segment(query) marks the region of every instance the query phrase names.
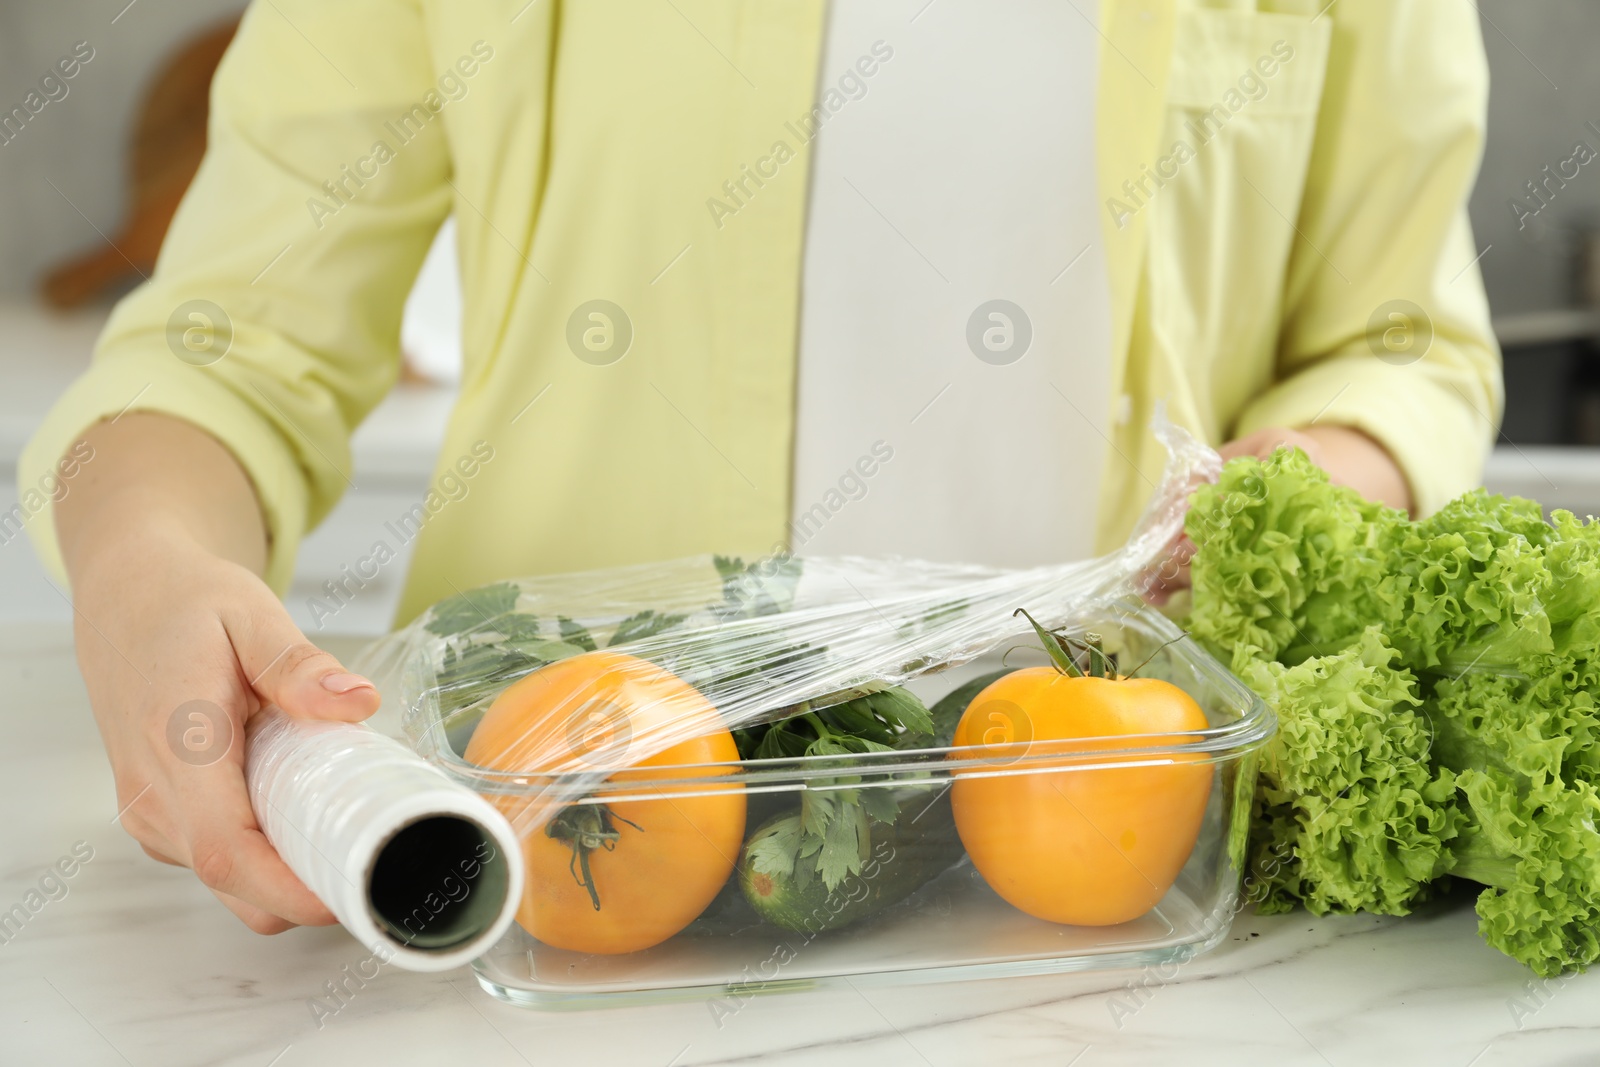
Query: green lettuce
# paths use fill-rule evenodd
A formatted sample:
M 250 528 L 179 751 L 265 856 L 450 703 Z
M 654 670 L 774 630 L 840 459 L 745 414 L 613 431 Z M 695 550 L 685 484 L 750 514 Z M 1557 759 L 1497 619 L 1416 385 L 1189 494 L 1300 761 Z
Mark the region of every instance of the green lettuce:
M 1261 910 L 1283 912 L 1299 902 L 1317 914 L 1360 910 L 1403 915 L 1424 893 L 1461 821 L 1454 805 L 1454 775 L 1429 765 L 1430 727 L 1419 709 L 1416 678 L 1395 663 L 1397 656 L 1376 627 L 1368 627 L 1349 649 L 1290 667 L 1245 655 L 1235 660 L 1242 677 L 1278 711 L 1278 730 L 1263 760 L 1258 795 L 1258 839 L 1251 862 Z
M 1463 808 L 1471 818 L 1448 866 L 1449 873 L 1487 886 L 1479 898 L 1480 933 L 1489 943 L 1545 975 L 1585 966 L 1600 957 L 1600 891 L 1600 836 L 1595 827 L 1600 801 L 1593 784 L 1600 771 L 1596 753 L 1600 722 L 1592 692 L 1567 689 L 1558 675 L 1537 679 L 1469 671 L 1437 683 L 1432 703 L 1436 735 L 1433 758 L 1456 772 Z
M 1557 511 L 1548 523 L 1535 503 L 1474 491 L 1421 522 L 1369 503 L 1329 481 L 1303 454 L 1282 449 L 1267 460 L 1234 459 L 1214 486 L 1197 491 L 1187 528 L 1196 544 L 1190 629 L 1278 710 L 1279 728 L 1264 757 L 1251 829 L 1251 875 L 1263 910 L 1404 912 L 1450 877 L 1478 883 L 1479 933 L 1488 943 L 1544 976 L 1584 968 L 1600 957 L 1600 525 Z
M 1493 496 L 1478 490 L 1462 496 L 1425 521 L 1407 525 L 1395 543 L 1388 574 L 1384 580 L 1384 597 L 1400 609 L 1390 620 L 1392 636 L 1408 662 L 1424 669 L 1457 672 L 1468 668 L 1499 669 L 1520 667 L 1554 651 L 1546 605 L 1553 580 L 1544 553 L 1552 533 L 1535 503 Z
M 1193 598 L 1190 631 L 1226 661 L 1237 647 L 1252 647 L 1263 658 L 1293 663 L 1314 655 L 1332 654 L 1357 639 L 1367 626 L 1390 615 L 1379 583 L 1386 573 L 1396 528 L 1405 520 L 1402 513 L 1366 501 L 1351 489 L 1329 485 L 1327 475 L 1296 450 L 1280 450 L 1266 461 L 1229 462 L 1216 484 L 1203 486 L 1194 494 L 1185 529 L 1199 551 L 1191 563 Z
M 1546 548 L 1546 560 L 1552 579 L 1547 594 L 1545 609 L 1550 619 L 1554 655 L 1568 661 L 1592 658 L 1600 647 L 1600 559 L 1600 523 L 1578 521 L 1569 511 L 1557 510 L 1550 517 L 1556 537 Z M 1574 684 L 1595 685 L 1595 678 L 1574 679 Z
M 1526 781 L 1491 772 L 1465 771 L 1457 779 L 1471 818 L 1471 828 L 1453 853 L 1453 875 L 1486 885 L 1477 902 L 1480 935 L 1491 945 L 1544 976 L 1583 969 L 1600 955 L 1596 927 L 1600 920 L 1600 840 L 1594 828 L 1600 800 L 1589 783 L 1569 785 L 1541 776 Z

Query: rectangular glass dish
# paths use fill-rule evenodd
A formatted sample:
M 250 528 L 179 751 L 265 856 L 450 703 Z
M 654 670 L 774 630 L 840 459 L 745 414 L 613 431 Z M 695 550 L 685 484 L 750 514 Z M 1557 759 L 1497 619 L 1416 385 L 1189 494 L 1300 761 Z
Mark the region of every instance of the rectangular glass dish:
M 977 748 L 939 748 L 656 768 L 646 788 L 629 781 L 586 782 L 572 808 L 654 803 L 738 792 L 747 804 L 746 836 L 769 819 L 848 790 L 868 807 L 919 813 L 896 826 L 892 850 L 841 883 L 844 897 L 896 897 L 889 874 L 914 876 L 915 888 L 841 928 L 826 928 L 839 894 L 800 893 L 784 927 L 750 905 L 738 870 L 690 925 L 653 947 L 614 955 L 568 951 L 543 944 L 517 925 L 473 965 L 483 989 L 502 1000 L 542 1008 L 568 1008 L 687 998 L 744 998 L 752 994 L 812 988 L 839 981 L 912 983 L 1134 966 L 1184 960 L 1219 943 L 1237 910 L 1258 752 L 1276 727 L 1272 714 L 1248 688 L 1158 612 L 1131 603 L 1106 610 L 1075 628 L 1097 634 L 1125 672 L 1168 681 L 1192 697 L 1205 717 L 1206 728 L 1184 732 L 1100 737 Z M 1182 775 L 1197 829 L 1166 856 L 1173 873 L 1144 877 L 1155 903 L 1139 916 L 1103 925 L 1075 925 L 1032 917 L 994 891 L 966 853 L 957 827 L 1025 846 L 1042 867 L 1072 867 L 1078 860 L 1064 840 L 1010 822 L 992 801 L 984 812 L 990 823 L 973 829 L 950 814 L 952 786 L 970 790 L 980 781 L 1002 785 L 991 797 L 1051 789 L 1075 807 L 1094 805 L 1083 824 L 1127 850 L 1136 846 L 1129 825 L 1156 826 L 1160 821 L 1136 814 L 1149 785 Z M 413 711 L 412 744 L 451 777 L 502 805 L 530 788 L 506 773 L 485 771 L 461 758 L 475 721 L 446 716 L 424 703 Z M 1027 639 L 1019 628 L 1017 641 L 961 666 L 929 671 L 906 686 L 930 705 L 971 679 L 998 669 L 1003 652 L 1016 667 Z M 1116 873 L 1085 862 L 1083 878 L 1117 883 Z M 1036 646 L 1028 663 L 1046 662 Z

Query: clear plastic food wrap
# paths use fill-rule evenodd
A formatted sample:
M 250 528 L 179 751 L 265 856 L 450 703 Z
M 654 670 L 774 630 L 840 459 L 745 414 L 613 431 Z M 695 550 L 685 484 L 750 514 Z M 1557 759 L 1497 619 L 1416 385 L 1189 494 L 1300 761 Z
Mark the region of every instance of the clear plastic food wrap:
M 509 999 L 541 1003 L 661 990 L 744 988 L 769 961 L 773 935 L 802 940 L 807 982 L 844 974 L 1045 970 L 1177 957 L 1219 940 L 1238 889 L 1256 748 L 1271 731 L 1271 715 L 1250 692 L 1137 597 L 1178 543 L 1189 491 L 1221 468 L 1217 455 L 1177 429 L 1160 427 L 1170 458 L 1148 511 L 1125 547 L 1100 558 L 1019 570 L 889 559 L 772 557 L 755 561 L 711 557 L 497 583 L 448 597 L 377 648 L 361 667 L 401 699 L 405 732 L 419 753 L 502 811 L 522 844 L 526 884 L 514 928 L 475 966 L 486 989 Z
M 539 803 L 518 803 L 507 812 L 519 833 L 531 833 L 590 776 L 599 781 L 719 726 L 732 732 L 848 701 L 974 659 L 1028 629 L 1015 616 L 1022 607 L 1048 629 L 1069 626 L 1139 593 L 1182 535 L 1188 493 L 1221 470 L 1217 453 L 1164 421 L 1156 430 L 1170 452 L 1163 478 L 1134 534 L 1122 548 L 1098 558 L 1018 570 L 896 559 L 797 557 L 783 553 L 755 561 L 705 557 L 495 583 L 443 600 L 376 648 L 361 666 L 374 677 L 399 681 L 405 729 L 419 753 L 446 764 L 459 761 L 489 707 L 505 690 L 541 668 L 582 655 L 617 653 L 632 661 L 588 661 L 616 675 L 597 687 L 579 680 L 544 695 L 534 727 L 498 736 L 490 770 L 535 772 L 551 787 Z M 651 688 L 663 670 L 689 684 L 671 693 Z

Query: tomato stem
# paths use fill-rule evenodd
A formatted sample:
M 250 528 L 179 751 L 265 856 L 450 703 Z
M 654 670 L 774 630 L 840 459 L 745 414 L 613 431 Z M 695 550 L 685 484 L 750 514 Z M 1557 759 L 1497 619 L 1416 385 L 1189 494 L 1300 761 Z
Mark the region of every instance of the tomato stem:
M 1098 678 L 1117 678 L 1115 667 L 1111 659 L 1103 650 L 1101 635 L 1090 633 L 1085 635 L 1085 640 L 1080 643 L 1086 650 L 1089 664 L 1089 675 Z
M 1133 677 L 1146 666 L 1163 650 L 1169 646 L 1190 636 L 1189 632 L 1185 631 L 1165 642 L 1152 651 L 1149 656 L 1136 667 L 1129 671 L 1126 677 Z
M 1039 638 L 1044 650 L 1061 673 L 1075 677 L 1083 677 L 1085 672 L 1077 666 L 1073 651 L 1062 637 L 1046 629 L 1024 608 L 1018 608 L 1014 615 L 1019 614 L 1026 618 Z
M 1088 633 L 1081 642 L 1046 629 L 1034 619 L 1026 609 L 1019 608 L 1013 615 L 1020 614 L 1026 618 L 1038 636 L 1047 654 L 1060 672 L 1071 677 L 1113 678 L 1117 676 L 1112 659 L 1103 651 L 1099 634 Z M 1086 657 L 1087 670 L 1078 666 L 1077 659 L 1080 652 Z
M 601 903 L 590 865 L 589 854 L 598 847 L 612 852 L 621 836 L 613 821 L 619 821 L 643 832 L 639 825 L 611 811 L 608 806 L 601 804 L 573 804 L 557 815 L 546 828 L 547 836 L 568 843 L 573 853 L 569 868 L 575 879 L 587 892 L 596 911 L 601 910 Z

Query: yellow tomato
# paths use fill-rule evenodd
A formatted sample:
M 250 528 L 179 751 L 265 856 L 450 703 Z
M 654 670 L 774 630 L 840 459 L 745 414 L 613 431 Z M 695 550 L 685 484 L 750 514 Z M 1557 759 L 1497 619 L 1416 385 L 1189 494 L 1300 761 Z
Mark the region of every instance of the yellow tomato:
M 1148 913 L 1169 889 L 1195 846 L 1211 787 L 1212 768 L 1197 755 L 1173 754 L 1162 763 L 1080 770 L 1039 770 L 1021 758 L 1033 744 L 1084 739 L 1080 746 L 1053 746 L 1053 751 L 1089 751 L 1178 743 L 1176 735 L 1206 728 L 1206 716 L 1190 696 L 1168 682 L 1153 679 L 1069 676 L 1050 666 L 1016 670 L 989 685 L 968 706 L 953 737 L 955 747 L 993 752 L 995 764 L 978 772 L 956 772 L 951 798 L 958 832 L 975 867 L 997 894 L 1024 912 L 1056 923 L 1110 926 Z M 1169 735 L 1139 742 L 1117 740 L 1135 734 Z
M 489 796 L 522 832 L 528 877 L 517 920 L 532 936 L 553 947 L 598 954 L 634 952 L 658 944 L 682 930 L 703 911 L 729 877 L 738 856 L 745 824 L 746 798 L 735 785 L 651 786 L 665 778 L 703 778 L 727 773 L 711 766 L 679 772 L 654 769 L 689 764 L 731 763 L 739 759 L 734 740 L 715 709 L 699 691 L 663 668 L 632 656 L 598 650 L 539 668 L 500 694 L 472 735 L 464 758 L 488 769 L 539 773 L 591 769 L 610 770 L 607 781 L 637 783 L 629 792 L 654 794 L 649 799 L 572 802 L 547 812 L 534 787 L 525 797 Z M 657 747 L 669 737 L 678 739 L 651 755 L 636 758 L 631 751 Z

